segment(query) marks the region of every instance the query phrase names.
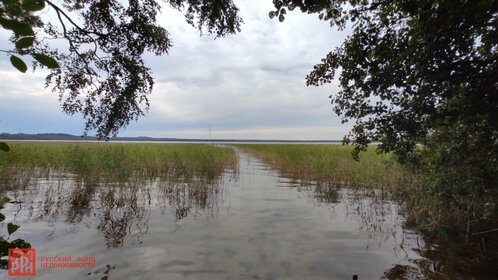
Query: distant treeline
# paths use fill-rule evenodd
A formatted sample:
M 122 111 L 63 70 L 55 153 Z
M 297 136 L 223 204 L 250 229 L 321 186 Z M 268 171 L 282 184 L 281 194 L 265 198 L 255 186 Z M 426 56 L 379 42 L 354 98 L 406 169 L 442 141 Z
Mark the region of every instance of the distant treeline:
M 77 136 L 68 134 L 58 133 L 50 133 L 34 134 L 14 133 L 16 134 L 5 133 L 1 133 L 0 135 L 0 139 L 7 140 L 97 140 L 96 137 L 90 136 Z
M 266 143 L 272 142 L 279 143 L 340 143 L 340 140 L 279 140 L 275 139 L 267 140 L 245 139 L 197 139 L 175 138 L 157 138 L 142 136 L 136 137 L 115 137 L 108 140 L 113 141 L 144 141 L 177 142 L 229 142 L 238 143 L 243 142 Z M 0 140 L 50 140 L 73 141 L 96 141 L 99 139 L 94 136 L 79 136 L 62 133 L 49 133 L 31 134 L 17 133 L 13 134 L 9 133 L 0 133 Z

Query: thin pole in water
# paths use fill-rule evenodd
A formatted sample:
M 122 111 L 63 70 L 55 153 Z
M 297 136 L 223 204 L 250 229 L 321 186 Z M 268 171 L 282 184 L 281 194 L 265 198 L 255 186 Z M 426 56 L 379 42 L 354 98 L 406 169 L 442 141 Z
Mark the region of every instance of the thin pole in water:
M 209 124 L 209 145 L 211 142 L 211 124 Z

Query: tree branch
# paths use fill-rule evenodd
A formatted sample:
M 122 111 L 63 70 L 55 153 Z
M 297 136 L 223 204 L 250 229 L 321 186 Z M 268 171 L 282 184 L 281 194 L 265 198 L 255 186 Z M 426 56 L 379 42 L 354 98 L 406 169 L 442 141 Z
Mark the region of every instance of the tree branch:
M 0 52 L 4 52 L 5 53 L 13 55 L 11 54 L 18 54 L 16 52 L 5 50 L 1 50 L 0 48 Z
M 108 36 L 110 34 L 106 34 L 95 31 L 90 31 L 83 28 L 78 25 L 60 8 L 56 5 L 51 2 L 52 1 L 46 0 L 44 1 L 50 5 L 48 6 L 50 6 L 55 9 L 62 23 L 62 21 L 60 15 L 62 14 L 70 23 L 80 31 L 87 34 L 94 34 L 99 36 L 104 37 Z

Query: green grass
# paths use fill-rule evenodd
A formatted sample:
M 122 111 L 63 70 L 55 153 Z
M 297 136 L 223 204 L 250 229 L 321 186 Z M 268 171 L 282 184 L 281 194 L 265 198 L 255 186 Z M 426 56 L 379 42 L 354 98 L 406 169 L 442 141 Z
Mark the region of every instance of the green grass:
M 366 152 L 362 153 L 358 162 L 351 157 L 352 147 L 337 145 L 293 145 L 259 144 L 257 145 L 237 145 L 242 149 L 260 158 L 272 167 L 280 171 L 283 175 L 297 179 L 354 187 L 360 186 L 367 187 L 394 189 L 407 184 L 413 180 L 414 176 L 407 170 L 397 163 L 391 154 L 377 154 L 374 147 L 369 148 Z
M 0 153 L 0 169 L 1 181 L 5 182 L 6 177 L 17 180 L 23 177 L 30 177 L 34 173 L 47 176 L 54 174 L 69 173 L 81 178 L 96 178 L 111 181 L 127 180 L 131 177 L 154 178 L 166 178 L 187 181 L 197 178 L 208 180 L 214 179 L 222 173 L 227 168 L 235 169 L 237 165 L 237 158 L 233 150 L 229 148 L 198 144 L 163 144 L 117 143 L 53 142 L 48 143 L 34 142 L 9 142 L 10 151 Z

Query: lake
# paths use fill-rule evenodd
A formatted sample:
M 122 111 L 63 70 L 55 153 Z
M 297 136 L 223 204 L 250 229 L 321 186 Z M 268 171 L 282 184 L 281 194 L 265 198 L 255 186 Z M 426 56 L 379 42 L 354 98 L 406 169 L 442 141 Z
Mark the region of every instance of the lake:
M 424 252 L 437 249 L 436 245 L 426 244 L 420 234 L 402 227 L 404 220 L 396 203 L 385 199 L 381 191 L 340 188 L 326 195 L 315 192 L 316 182 L 301 182 L 284 177 L 258 159 L 238 151 L 239 165 L 237 170 L 225 173 L 204 192 L 197 192 L 194 185 L 188 193 L 173 185 L 183 183 L 139 182 L 89 187 L 72 179 L 70 174 L 54 174 L 48 179 L 41 179 L 25 188 L 7 192 L 7 196 L 24 203 L 7 205 L 3 212 L 8 220 L 22 226 L 15 238 L 23 238 L 36 249 L 38 260 L 36 279 L 304 279 L 353 279 L 353 275 L 358 275 L 358 279 L 425 279 L 443 269 L 438 261 L 426 257 Z M 95 258 L 95 267 L 40 267 L 42 260 L 60 261 L 87 258 Z M 6 271 L 1 271 L 0 279 L 7 278 Z

